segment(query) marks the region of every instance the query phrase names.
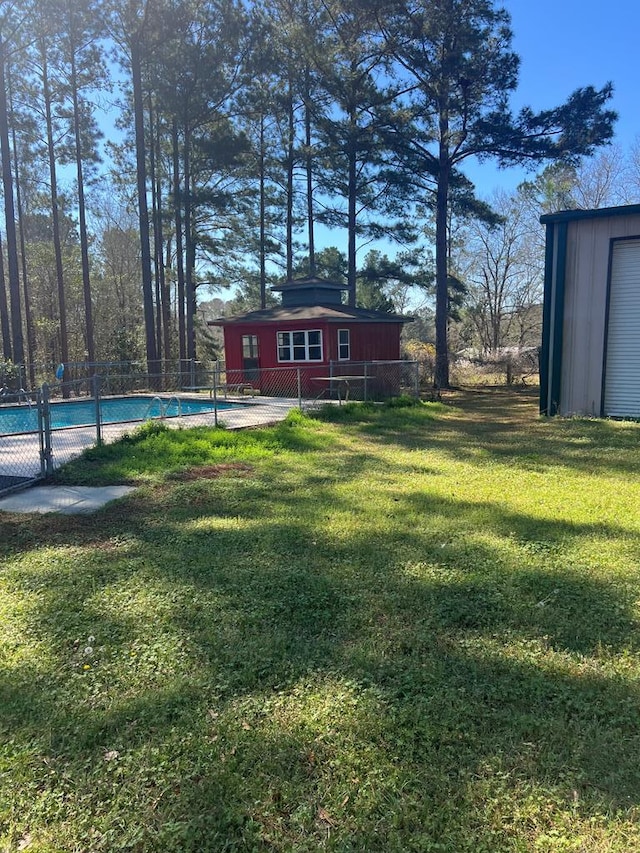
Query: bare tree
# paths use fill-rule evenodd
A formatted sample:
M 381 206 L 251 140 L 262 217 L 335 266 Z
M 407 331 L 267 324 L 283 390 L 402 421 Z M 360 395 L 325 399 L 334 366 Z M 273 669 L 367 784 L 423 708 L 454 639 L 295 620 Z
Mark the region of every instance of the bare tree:
M 611 145 L 602 149 L 593 157 L 585 158 L 575 170 L 575 183 L 573 189 L 573 196 L 576 203 L 576 207 L 584 209 L 594 209 L 628 203 L 628 189 L 626 185 L 625 175 L 627 168 L 625 154 L 618 145 Z
M 464 274 L 469 290 L 467 301 L 468 312 L 473 321 L 481 348 L 485 354 L 496 356 L 504 346 L 537 342 L 537 334 L 526 334 L 528 321 L 536 314 L 531 309 L 542 302 L 542 265 L 531 230 L 531 220 L 519 194 L 497 191 L 490 200 L 491 206 L 502 218 L 498 224 L 490 225 L 479 220 L 471 223 L 468 230 L 469 238 L 466 249 L 466 268 Z
M 626 163 L 625 180 L 625 188 L 624 203 L 631 204 L 635 204 L 640 203 L 640 134 L 635 140 L 631 147 Z

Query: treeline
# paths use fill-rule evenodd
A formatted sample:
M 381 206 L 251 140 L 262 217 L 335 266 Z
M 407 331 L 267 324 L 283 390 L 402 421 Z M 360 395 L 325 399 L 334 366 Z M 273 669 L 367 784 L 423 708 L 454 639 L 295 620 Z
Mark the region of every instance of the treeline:
M 517 86 L 519 59 L 512 49 L 509 14 L 488 0 L 276 0 L 248 3 L 220 0 L 5 0 L 0 11 L 0 148 L 5 225 L 0 268 L 0 329 L 4 360 L 28 364 L 33 382 L 37 362 L 145 359 L 149 364 L 196 357 L 197 289 L 240 284 L 246 297 L 264 306 L 271 280 L 299 272 L 317 274 L 316 231 L 320 224 L 346 233 L 345 274 L 350 304 L 355 304 L 357 280 L 371 283 L 386 260 L 375 257 L 368 273 L 357 267 L 357 250 L 374 239 L 398 240 L 405 248 L 429 228 L 434 246 L 436 384 L 448 385 L 449 325 L 458 278 L 453 263 L 453 219 L 497 224 L 501 218 L 476 196 L 462 169 L 468 157 L 493 157 L 503 164 L 560 160 L 569 166 L 611 138 L 615 116 L 607 107 L 612 87 L 578 89 L 557 109 L 512 113 L 508 98 Z M 428 282 L 428 270 L 414 255 L 406 255 L 418 283 Z M 117 129 L 110 140 L 100 138 L 106 117 L 117 113 Z

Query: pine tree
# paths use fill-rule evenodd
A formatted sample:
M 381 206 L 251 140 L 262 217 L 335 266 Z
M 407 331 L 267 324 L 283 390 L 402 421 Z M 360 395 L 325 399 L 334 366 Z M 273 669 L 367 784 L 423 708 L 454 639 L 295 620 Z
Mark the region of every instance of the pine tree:
M 106 5 L 110 35 L 118 45 L 123 63 L 129 70 L 131 77 L 136 163 L 136 176 L 141 270 L 147 365 L 149 372 L 157 370 L 157 345 L 155 324 L 150 242 L 150 224 L 147 193 L 147 164 L 146 157 L 147 141 L 145 131 L 143 65 L 153 51 L 149 36 L 150 25 L 149 20 L 153 11 L 151 0 L 107 0 Z
M 514 116 L 508 101 L 518 83 L 519 56 L 513 51 L 509 14 L 490 0 L 421 0 L 410 4 L 402 0 L 380 0 L 376 7 L 379 24 L 399 79 L 405 80 L 412 94 L 408 102 L 414 123 L 414 132 L 401 137 L 412 170 L 432 180 L 435 205 L 436 303 L 436 385 L 449 386 L 449 369 L 447 329 L 449 305 L 447 256 L 447 223 L 452 182 L 468 157 L 495 158 L 502 166 L 588 155 L 612 137 L 615 114 L 604 108 L 613 91 L 609 84 L 598 90 L 588 87 L 575 91 L 562 106 L 538 113 L 527 107 Z
M 17 238 L 11 151 L 9 135 L 9 106 L 7 96 L 7 72 L 12 54 L 18 49 L 21 30 L 25 23 L 25 14 L 16 12 L 14 7 L 6 5 L 0 11 L 0 156 L 2 163 L 2 176 L 4 200 L 9 290 L 11 313 L 11 330 L 12 338 L 11 353 L 14 363 L 20 365 L 24 364 L 24 342 L 23 337 Z
M 72 141 L 70 158 L 75 162 L 83 288 L 85 337 L 87 358 L 91 364 L 96 360 L 94 330 L 85 190 L 87 170 L 98 161 L 97 142 L 101 135 L 97 127 L 89 100 L 83 93 L 89 90 L 94 98 L 97 92 L 106 87 L 106 71 L 103 57 L 96 43 L 101 34 L 100 8 L 97 0 L 60 0 L 59 14 L 65 25 L 60 39 L 61 60 L 70 103 L 69 119 Z

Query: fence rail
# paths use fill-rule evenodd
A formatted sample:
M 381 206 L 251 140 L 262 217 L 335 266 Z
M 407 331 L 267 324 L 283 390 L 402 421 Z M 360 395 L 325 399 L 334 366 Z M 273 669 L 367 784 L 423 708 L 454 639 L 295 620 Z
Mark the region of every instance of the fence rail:
M 419 374 L 417 362 L 398 361 L 374 362 L 334 362 L 328 365 L 244 370 L 229 370 L 222 361 L 212 365 L 190 364 L 185 371 L 181 366 L 173 372 L 152 373 L 137 370 L 115 371 L 112 364 L 102 373 L 89 373 L 73 380 L 43 385 L 35 391 L 5 388 L 0 397 L 0 494 L 51 475 L 55 469 L 88 447 L 115 439 L 147 420 L 158 419 L 180 426 L 203 425 L 237 428 L 262 425 L 279 421 L 291 408 L 310 409 L 329 402 L 340 404 L 349 401 L 376 401 L 402 394 L 419 395 Z

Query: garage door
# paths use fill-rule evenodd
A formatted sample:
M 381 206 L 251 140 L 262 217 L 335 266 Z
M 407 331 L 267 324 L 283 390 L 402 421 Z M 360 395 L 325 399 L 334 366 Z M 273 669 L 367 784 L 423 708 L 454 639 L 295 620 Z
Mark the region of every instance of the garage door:
M 640 239 L 618 241 L 613 244 L 605 374 L 604 414 L 613 417 L 640 417 Z

